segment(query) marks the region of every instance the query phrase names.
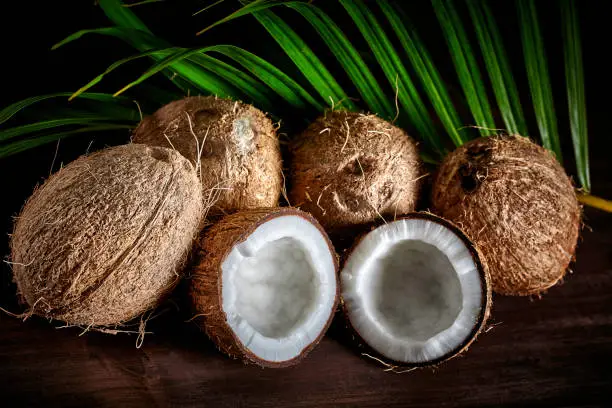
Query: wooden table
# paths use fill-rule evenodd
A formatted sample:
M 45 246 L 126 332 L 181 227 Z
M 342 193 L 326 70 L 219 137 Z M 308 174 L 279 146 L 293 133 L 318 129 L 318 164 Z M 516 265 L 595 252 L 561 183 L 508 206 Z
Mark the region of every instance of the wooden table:
M 298 366 L 286 369 L 262 369 L 229 359 L 217 352 L 211 342 L 191 323 L 185 323 L 186 312 L 178 312 L 169 302 L 164 308 L 169 310 L 148 324 L 147 329 L 155 332 L 146 336 L 142 348 L 135 349 L 136 335 L 112 335 L 90 332 L 80 336 L 81 330 L 74 328 L 59 329 L 37 317 L 24 322 L 0 314 L 0 406 L 102 406 L 119 407 L 142 406 L 209 406 L 213 407 L 260 406 L 324 407 L 330 406 L 520 406 L 527 404 L 558 406 L 601 406 L 612 402 L 612 216 L 587 208 L 585 221 L 593 230 L 584 230 L 573 271 L 562 285 L 554 288 L 540 299 L 495 297 L 491 328 L 463 355 L 435 369 L 423 369 L 404 374 L 387 373 L 379 364 L 361 357 L 348 347 L 339 321 L 335 322 L 328 335 L 309 357 Z

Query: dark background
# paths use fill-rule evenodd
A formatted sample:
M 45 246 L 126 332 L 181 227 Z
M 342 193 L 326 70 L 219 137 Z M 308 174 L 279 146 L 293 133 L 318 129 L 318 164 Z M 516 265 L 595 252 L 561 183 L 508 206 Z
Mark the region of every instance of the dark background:
M 0 406 L 185 406 L 356 406 L 512 406 L 535 405 L 562 406 L 605 406 L 611 404 L 612 374 L 609 365 L 612 360 L 612 216 L 587 207 L 583 233 L 572 274 L 540 299 L 495 297 L 492 322 L 496 325 L 476 342 L 467 354 L 436 369 L 425 369 L 401 375 L 385 373 L 380 366 L 362 358 L 349 348 L 338 321 L 323 342 L 300 366 L 279 370 L 263 370 L 225 358 L 193 324 L 183 322 L 190 316 L 184 306 L 181 289 L 159 309 L 164 313 L 149 322 L 143 348 L 135 349 L 136 335 L 79 334 L 79 329 L 63 329 L 36 317 L 24 323 L 0 313 Z M 72 0 L 59 2 L 23 1 L 0 5 L 0 31 L 3 42 L 0 57 L 0 107 L 26 97 L 60 91 L 74 91 L 102 71 L 113 61 L 135 52 L 114 38 L 88 37 L 53 52 L 50 45 L 79 29 L 112 25 L 92 1 Z M 578 1 L 583 39 L 594 194 L 612 199 L 612 185 L 609 146 L 609 9 L 607 1 Z M 156 34 L 177 45 L 192 46 L 219 43 L 237 44 L 273 61 L 289 72 L 293 69 L 279 49 L 251 17 L 247 17 L 197 38 L 193 34 L 237 5 L 231 1 L 197 17 L 190 14 L 209 2 L 167 1 L 133 9 Z M 0 228 L 5 232 L 0 240 L 0 255 L 8 255 L 8 233 L 12 228 L 12 219 L 34 187 L 49 175 L 57 145 L 52 144 L 0 160 L 1 206 Z M 568 128 L 558 2 L 540 0 L 538 6 L 546 43 L 559 123 L 568 172 L 574 174 Z M 415 1 L 404 7 L 451 88 L 457 84 L 444 40 L 428 1 Z M 512 1 L 495 2 L 494 11 L 512 60 L 527 114 L 531 112 L 514 6 Z M 60 142 L 54 170 L 85 152 L 93 137 L 87 135 Z M 332 72 L 342 77 L 341 70 L 307 25 L 286 15 Z M 1 263 L 0 268 L 0 307 L 16 312 L 20 310 L 8 265 Z M 356 29 L 338 6 L 324 4 L 367 60 L 372 58 Z M 147 65 L 133 64 L 119 71 L 94 90 L 114 92 L 145 69 Z M 127 131 L 93 138 L 92 149 L 128 141 Z M 303 120 L 287 117 L 289 133 L 304 125 Z M 530 129 L 535 134 L 536 126 L 530 116 Z M 165 87 L 162 76 L 153 81 Z

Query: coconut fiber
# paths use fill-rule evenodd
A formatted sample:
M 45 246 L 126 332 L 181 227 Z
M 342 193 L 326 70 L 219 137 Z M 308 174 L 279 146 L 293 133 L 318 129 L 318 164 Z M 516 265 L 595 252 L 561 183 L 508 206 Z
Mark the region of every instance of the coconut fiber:
M 294 140 L 292 147 L 291 177 L 292 184 L 289 195 L 291 204 L 313 214 L 330 233 L 335 234 L 352 226 L 371 222 L 385 216 L 393 217 L 414 210 L 418 196 L 421 165 L 415 142 L 402 130 L 376 116 L 336 110 L 319 118 Z
M 551 153 L 522 136 L 494 136 L 477 139 L 466 144 L 449 154 L 440 167 L 432 188 L 432 203 L 436 213 L 458 224 L 474 242 L 484 256 L 490 272 L 494 291 L 501 294 L 514 295 L 524 295 L 537 294 L 558 282 L 563 276 L 574 255 L 579 231 L 581 212 L 572 183 L 562 167 Z
M 223 274 L 222 265 L 233 247 L 244 241 L 262 224 L 280 216 L 293 215 L 303 217 L 320 228 L 317 222 L 308 214 L 293 208 L 266 208 L 246 210 L 224 217 L 207 231 L 200 242 L 198 260 L 194 269 L 190 291 L 193 307 L 201 327 L 221 351 L 232 357 L 236 358 L 265 367 L 282 367 L 294 365 L 300 361 L 319 343 L 332 319 L 332 314 L 318 337 L 313 339 L 311 344 L 297 356 L 291 360 L 280 362 L 267 361 L 257 357 L 237 338 L 229 324 L 223 308 L 222 290 L 223 286 L 222 278 Z M 326 242 L 334 255 L 335 269 L 339 268 L 331 242 Z
M 281 159 L 279 144 L 274 125 L 264 113 L 250 105 L 235 101 L 213 97 L 198 97 L 185 98 L 166 105 L 142 121 L 135 131 L 133 137 L 133 142 L 166 147 L 175 149 L 186 157 L 200 170 L 204 199 L 212 214 L 229 213 L 242 209 L 274 206 L 278 204 L 282 186 Z
M 52 176 L 29 198 L 16 221 L 11 241 L 13 272 L 20 294 L 32 313 L 80 326 L 101 326 L 116 325 L 129 320 L 153 307 L 177 282 L 202 220 L 202 197 L 196 172 L 190 162 L 172 149 L 133 144 L 109 148 L 77 159 Z

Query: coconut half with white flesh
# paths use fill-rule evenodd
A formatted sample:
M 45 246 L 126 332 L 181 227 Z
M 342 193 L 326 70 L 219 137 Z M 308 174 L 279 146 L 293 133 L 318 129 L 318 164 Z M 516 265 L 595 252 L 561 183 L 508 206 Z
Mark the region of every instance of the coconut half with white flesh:
M 206 232 L 200 244 L 200 258 L 194 270 L 191 286 L 191 296 L 195 313 L 201 326 L 221 350 L 231 356 L 266 367 L 284 367 L 297 363 L 319 342 L 331 322 L 337 306 L 339 286 L 337 282 L 338 259 L 326 234 L 314 218 L 305 212 L 290 208 L 267 208 L 241 211 L 223 218 Z
M 378 227 L 363 237 L 352 249 L 343 267 L 340 278 L 343 306 L 349 322 L 368 354 L 394 366 L 421 366 L 439 363 L 463 352 L 476 337 L 483 327 L 488 316 L 491 302 L 491 293 L 488 275 L 475 248 L 462 231 L 449 222 L 427 213 L 412 213 L 403 218 Z

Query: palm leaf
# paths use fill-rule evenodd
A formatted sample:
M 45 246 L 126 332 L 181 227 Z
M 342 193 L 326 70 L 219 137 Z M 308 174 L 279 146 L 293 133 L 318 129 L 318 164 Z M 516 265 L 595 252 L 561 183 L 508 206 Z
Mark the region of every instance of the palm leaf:
M 123 5 L 121 0 L 99 0 L 99 4 L 106 16 L 118 26 L 123 28 L 134 29 L 145 33 L 152 34 L 152 33 L 144 23 L 128 8 Z
M 130 10 L 124 7 L 120 0 L 100 0 L 100 5 L 107 17 L 121 28 L 128 31 L 131 35 L 125 35 L 121 32 L 114 31 L 111 35 L 117 35 L 123 40 L 138 50 L 144 52 L 154 49 L 159 49 L 168 48 L 169 44 L 165 41 L 155 37 L 145 24 Z M 173 78 L 175 72 L 190 84 L 202 92 L 210 93 L 223 97 L 237 97 L 236 89 L 218 77 L 202 69 L 187 61 L 181 61 L 170 66 L 168 70 L 163 71 L 169 78 Z M 166 56 L 153 54 L 154 59 L 158 62 L 164 59 Z
M 268 111 L 273 110 L 274 106 L 270 98 L 270 93 L 264 83 L 253 77 L 249 74 L 234 67 L 218 59 L 203 53 L 197 53 L 191 60 L 199 66 L 232 84 L 242 92 L 248 98 L 250 102 L 256 102 L 261 109 Z M 207 47 L 206 51 L 211 52 L 213 47 Z
M 141 0 L 143 1 L 139 1 L 132 3 L 128 3 L 124 4 L 124 7 L 134 7 L 152 3 L 162 2 L 166 0 Z M 222 1 L 224 0 L 219 0 Z
M 435 12 L 445 36 L 455 68 L 469 107 L 482 135 L 487 135 L 491 133 L 488 129 L 495 128 L 494 120 L 492 115 L 485 88 L 476 59 L 474 55 L 459 15 L 455 9 L 452 1 L 432 0 Z
M 334 78 L 321 61 L 299 36 L 295 32 L 292 28 L 281 19 L 269 10 L 262 10 L 253 14 L 260 24 L 265 28 L 298 68 L 325 102 L 331 99 L 332 105 L 340 103 L 347 109 L 351 110 L 355 110 L 356 106 L 348 97 Z
M 77 97 L 92 87 L 100 82 L 103 78 L 105 76 L 122 65 L 137 59 L 145 57 L 149 57 L 155 54 L 163 54 L 163 51 L 157 50 L 152 50 L 143 53 L 127 57 L 117 61 L 112 64 L 102 73 L 97 76 L 70 96 L 69 101 Z
M 298 109 L 303 109 L 308 104 L 312 105 L 316 110 L 321 111 L 324 107 L 309 94 L 300 84 L 265 60 L 241 48 L 230 45 L 219 45 L 209 47 L 210 51 L 219 53 L 235 61 L 266 84 L 292 106 Z
M 554 100 L 549 78 L 545 48 L 539 25 L 535 3 L 530 0 L 518 0 L 518 6 L 519 22 L 527 75 L 538 126 L 543 145 L 554 153 L 559 161 L 563 160 L 562 156 L 554 106 Z
M 84 36 L 87 36 L 91 34 L 96 34 L 116 37 L 128 43 L 135 42 L 144 42 L 147 37 L 146 33 L 137 29 L 122 27 L 104 27 L 100 28 L 79 30 L 56 43 L 52 46 L 52 50 L 55 50 L 68 44 L 80 39 Z M 147 43 L 146 47 L 151 48 Z
M 494 18 L 486 2 L 480 1 L 468 0 L 467 4 L 476 32 L 478 40 L 496 99 L 506 128 L 510 133 L 526 135 L 528 134 L 516 84 L 513 78 L 508 58 Z
M 37 132 L 54 128 L 72 125 L 85 125 L 95 123 L 99 121 L 104 121 L 113 120 L 113 118 L 102 116 L 88 115 L 83 115 L 75 117 L 49 120 L 32 123 L 11 128 L 3 130 L 0 130 L 0 142 L 3 142 L 9 139 Z
M 126 129 L 133 129 L 135 125 L 119 124 L 103 124 L 101 125 L 87 126 L 79 129 L 55 133 L 13 142 L 2 146 L 0 146 L 0 158 L 4 158 L 54 141 L 79 134 L 87 134 L 102 131 Z
M 590 189 L 590 180 L 588 146 L 587 127 L 586 106 L 580 32 L 575 2 L 570 0 L 564 0 L 561 7 L 563 26 L 565 69 L 569 110 L 570 125 L 579 182 L 587 193 Z
M 54 48 L 65 45 L 88 34 L 99 34 L 117 37 L 132 45 L 142 53 L 124 58 L 109 66 L 105 72 L 99 75 L 77 91 L 75 94 L 85 91 L 99 82 L 104 76 L 126 63 L 145 56 L 151 57 L 159 64 L 163 64 L 163 72 L 176 84 L 183 90 L 184 86 L 178 85 L 174 78 L 177 73 L 187 83 L 202 92 L 213 94 L 223 97 L 240 97 L 238 90 L 217 76 L 212 75 L 207 71 L 188 61 L 182 61 L 171 64 L 165 64 L 165 58 L 169 58 L 171 53 L 180 48 L 170 47 L 167 42 L 145 32 L 131 28 L 113 27 L 112 29 L 106 28 L 80 31 L 71 35 L 54 46 Z M 113 4 L 115 0 L 108 0 Z M 160 71 L 156 69 L 155 73 Z
M 421 82 L 436 112 L 447 132 L 456 146 L 459 146 L 465 142 L 466 138 L 459 134 L 458 130 L 462 125 L 458 115 L 439 73 L 434 64 L 424 45 L 415 33 L 409 33 L 401 19 L 398 11 L 387 2 L 378 0 L 378 3 L 390 24 L 403 46 L 405 52 Z
M 0 111 L 0 125 L 12 118 L 16 114 L 22 110 L 34 104 L 50 99 L 62 97 L 69 98 L 72 94 L 70 93 L 53 93 L 55 94 L 50 94 L 32 97 L 16 102 L 6 107 Z M 110 102 L 114 104 L 121 102 L 130 101 L 124 98 L 116 99 L 111 95 L 103 93 L 84 93 L 80 95 L 80 99 L 86 99 L 103 102 Z
M 260 103 L 263 108 L 270 108 L 272 104 L 267 95 L 261 92 L 262 84 L 247 74 L 219 60 L 202 53 L 211 50 L 207 47 L 197 49 L 179 49 L 163 58 L 135 80 L 131 82 L 115 93 L 115 97 L 128 89 L 144 81 L 155 74 L 171 66 L 182 64 L 182 60 L 188 60 L 207 71 L 215 74 L 233 84 L 251 99 Z M 208 90 L 217 88 L 220 92 L 226 90 L 218 87 L 214 82 L 206 85 Z
M 443 145 L 424 104 L 399 56 L 396 52 L 384 31 L 374 16 L 361 0 L 340 0 L 340 2 L 353 20 L 367 42 L 391 85 L 397 89 L 397 96 L 410 121 L 417 131 L 428 143 L 430 147 L 437 151 L 443 151 Z
M 331 99 L 332 106 L 342 103 L 346 109 L 357 110 L 357 106 L 299 34 L 269 8 L 283 4 L 299 14 L 309 23 L 336 58 L 366 107 L 388 119 L 398 113 L 401 126 L 412 126 L 434 151 L 444 152 L 445 141 L 438 135 L 420 91 L 424 92 L 450 139 L 458 146 L 468 138 L 458 131 L 461 123 L 441 76 L 416 32 L 408 30 L 397 9 L 384 0 L 377 0 L 386 24 L 401 43 L 400 50 L 394 46 L 377 18 L 362 0 L 339 0 L 368 44 L 390 87 L 377 81 L 371 70 L 334 19 L 319 7 L 300 1 L 253 0 L 222 19 L 207 26 L 200 33 L 243 16 L 253 15 L 285 52 L 311 87 L 305 89 L 306 83 L 301 84 L 257 55 L 232 45 L 219 45 L 190 49 L 175 47 L 154 35 L 144 23 L 119 0 L 99 0 L 102 9 L 117 26 L 76 32 L 53 47 L 58 48 L 86 35 L 95 34 L 118 37 L 139 52 L 117 61 L 75 93 L 83 103 L 68 110 L 59 108 L 43 112 L 43 121 L 0 130 L 0 137 L 0 157 L 64 137 L 89 131 L 133 127 L 140 115 L 129 99 L 85 92 L 102 81 L 105 76 L 127 63 L 145 57 L 153 61 L 152 66 L 116 94 L 140 85 L 133 92 L 146 91 L 149 100 L 174 99 L 174 94 L 162 96 L 145 88 L 147 79 L 162 72 L 184 93 L 193 91 L 235 98 L 245 97 L 265 110 L 276 107 L 277 96 L 289 106 L 302 112 L 313 108 L 321 112 Z M 468 0 L 467 6 L 495 98 L 506 128 L 513 133 L 527 134 L 521 102 L 501 36 L 488 3 Z M 543 144 L 561 158 L 561 152 L 543 39 L 539 27 L 536 8 L 532 1 L 520 0 L 518 4 L 520 31 L 530 91 Z M 432 0 L 435 13 L 441 25 L 459 81 L 476 124 L 483 128 L 495 128 L 485 84 L 467 34 L 452 0 Z M 584 81 L 578 22 L 575 5 L 565 0 L 562 9 L 565 67 L 571 132 L 579 179 L 585 191 L 590 188 Z M 72 94 L 58 93 L 28 99 L 15 103 L 0 111 L 0 125 L 22 109 L 50 98 L 67 97 Z M 420 87 L 416 87 L 404 61 L 409 61 Z M 403 108 L 398 110 L 392 103 L 397 90 L 396 102 Z M 220 3 L 218 0 L 201 11 Z
M 247 15 L 252 14 L 265 9 L 278 5 L 282 3 L 282 1 L 276 0 L 256 0 L 249 3 L 232 13 L 228 16 L 219 20 L 218 21 L 199 31 L 196 35 L 200 35 L 219 25 L 230 21 L 236 18 Z M 198 14 L 211 7 L 208 6 L 194 14 Z
M 310 4 L 293 1 L 285 5 L 301 14 L 313 27 L 318 33 L 342 66 L 350 79 L 357 89 L 369 109 L 388 119 L 393 118 L 395 113 L 392 104 L 357 51 L 345 35 L 329 16 L 320 9 Z
M 243 49 L 229 45 L 219 45 L 189 50 L 177 47 L 172 47 L 148 51 L 121 59 L 112 64 L 102 73 L 97 76 L 72 95 L 71 99 L 78 96 L 100 82 L 107 75 L 124 64 L 143 57 L 158 56 L 164 56 L 171 59 L 162 61 L 137 80 L 138 85 L 156 73 L 181 60 L 188 59 L 210 71 L 218 61 L 216 68 L 231 71 L 227 73 L 220 73 L 221 77 L 225 76 L 229 80 L 234 81 L 232 74 L 241 75 L 235 69 L 217 60 L 213 61 L 207 58 L 195 60 L 193 58 L 196 54 L 206 52 L 217 52 L 234 60 L 262 81 L 266 81 L 268 86 L 293 106 L 299 108 L 304 108 L 306 103 L 313 105 L 319 111 L 324 107 L 308 94 L 298 83 L 263 59 Z M 199 86 L 214 93 L 214 83 L 208 83 Z M 120 90 L 122 92 L 137 83 L 133 83 Z M 227 89 L 217 89 L 222 95 Z M 254 100 L 258 97 L 251 96 Z M 181 50 L 181 54 L 176 53 Z M 206 63 L 213 62 L 213 64 Z
M 204 12 L 213 7 L 223 2 L 225 0 L 218 0 L 213 3 L 205 7 L 194 13 L 193 12 L 193 16 L 197 15 Z

